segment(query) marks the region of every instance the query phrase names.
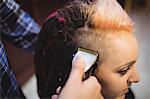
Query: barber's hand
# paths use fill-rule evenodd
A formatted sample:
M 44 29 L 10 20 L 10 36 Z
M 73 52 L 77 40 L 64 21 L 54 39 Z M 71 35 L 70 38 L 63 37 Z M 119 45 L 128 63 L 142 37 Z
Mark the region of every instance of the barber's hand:
M 104 99 L 101 93 L 101 86 L 98 82 L 96 78 L 93 76 L 90 77 L 86 80 L 82 81 L 82 79 L 84 72 L 84 60 L 81 58 L 77 56 L 75 56 L 72 63 L 72 69 L 69 77 L 68 80 L 65 85 L 61 91 L 60 93 L 60 87 L 56 89 L 58 90 L 55 92 L 59 95 L 53 95 L 51 99 Z

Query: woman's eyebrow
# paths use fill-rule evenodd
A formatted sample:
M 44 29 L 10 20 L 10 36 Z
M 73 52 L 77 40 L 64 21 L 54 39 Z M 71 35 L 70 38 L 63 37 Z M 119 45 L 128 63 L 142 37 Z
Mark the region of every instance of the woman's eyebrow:
M 136 63 L 136 60 L 134 60 L 130 62 L 122 65 L 118 67 L 120 68 L 127 67 L 127 66 L 131 67 L 132 65 Z

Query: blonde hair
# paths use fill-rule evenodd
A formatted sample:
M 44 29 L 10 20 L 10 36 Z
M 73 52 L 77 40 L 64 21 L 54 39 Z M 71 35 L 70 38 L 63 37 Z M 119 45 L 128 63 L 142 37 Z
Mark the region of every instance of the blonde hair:
M 87 21 L 85 22 L 85 26 L 75 31 L 78 32 L 74 34 L 76 34 L 73 39 L 76 43 L 79 46 L 83 46 L 81 47 L 87 48 L 94 51 L 98 51 L 100 56 L 101 57 L 107 56 L 102 54 L 104 54 L 104 48 L 107 48 L 109 51 L 109 46 L 111 46 L 105 43 L 112 37 L 118 35 L 122 35 L 122 33 L 127 34 L 132 33 L 134 29 L 133 27 L 133 23 L 131 19 L 128 15 L 123 9 L 117 2 L 116 0 L 97 0 L 89 5 L 87 8 L 86 13 L 88 13 L 84 15 L 88 15 Z M 106 40 L 106 37 L 110 37 L 108 38 Z M 86 11 L 84 10 L 83 10 L 84 12 Z
M 95 12 L 96 12 L 93 16 L 93 22 L 92 22 L 94 26 L 95 31 L 96 30 L 105 31 L 124 31 L 129 33 L 133 32 L 133 23 L 130 18 L 120 5 L 118 4 L 116 0 L 99 0 L 95 3 L 97 3 L 95 6 Z

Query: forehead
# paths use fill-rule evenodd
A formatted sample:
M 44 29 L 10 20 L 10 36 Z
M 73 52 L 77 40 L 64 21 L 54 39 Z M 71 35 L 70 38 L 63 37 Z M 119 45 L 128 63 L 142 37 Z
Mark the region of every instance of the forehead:
M 105 44 L 110 46 L 105 47 L 106 55 L 106 60 L 110 62 L 115 65 L 121 65 L 137 59 L 138 53 L 138 45 L 136 40 L 133 34 L 125 34 L 121 35 L 112 37 L 107 43 L 109 44 Z

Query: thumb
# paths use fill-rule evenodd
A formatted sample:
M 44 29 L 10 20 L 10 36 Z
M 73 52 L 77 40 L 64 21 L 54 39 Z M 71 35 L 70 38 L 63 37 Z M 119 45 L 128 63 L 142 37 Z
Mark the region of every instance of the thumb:
M 84 73 L 84 69 L 85 65 L 84 60 L 81 56 L 77 55 L 75 55 L 72 62 L 72 67 L 71 72 L 69 77 L 68 82 L 72 82 L 70 83 L 75 82 L 73 83 L 78 82 L 82 82 L 82 80 Z

